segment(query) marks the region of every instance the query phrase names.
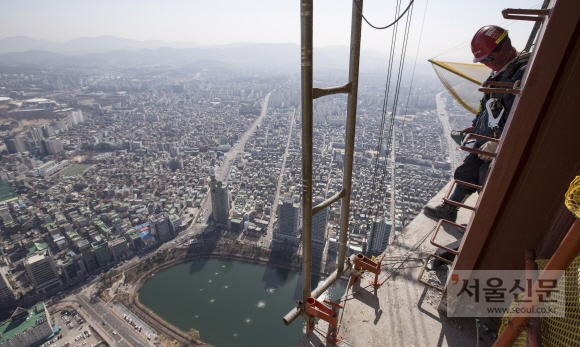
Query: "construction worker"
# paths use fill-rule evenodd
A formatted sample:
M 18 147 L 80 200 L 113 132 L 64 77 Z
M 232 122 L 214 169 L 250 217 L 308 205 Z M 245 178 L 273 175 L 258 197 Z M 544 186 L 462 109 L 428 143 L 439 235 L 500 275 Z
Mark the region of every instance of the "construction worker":
M 506 82 L 513 83 L 522 79 L 529 57 L 529 53 L 519 52 L 511 45 L 511 41 L 508 35 L 508 31 L 498 26 L 491 25 L 483 27 L 477 31 L 471 42 L 471 49 L 474 57 L 472 62 L 484 64 L 493 71 L 487 81 Z M 499 93 L 484 93 L 480 106 L 480 110 L 473 121 L 473 126 L 463 130 L 462 133 L 473 133 L 493 138 L 499 138 L 502 132 L 516 95 Z M 454 171 L 454 179 L 478 185 L 483 185 L 487 172 L 492 157 L 470 153 L 459 167 Z M 424 207 L 424 215 L 456 222 L 458 207 L 443 202 L 436 206 L 428 205 Z M 476 190 L 472 188 L 460 185 L 456 185 L 448 200 L 463 202 Z M 497 142 L 488 142 L 477 138 L 473 147 L 487 152 L 495 153 L 497 146 Z

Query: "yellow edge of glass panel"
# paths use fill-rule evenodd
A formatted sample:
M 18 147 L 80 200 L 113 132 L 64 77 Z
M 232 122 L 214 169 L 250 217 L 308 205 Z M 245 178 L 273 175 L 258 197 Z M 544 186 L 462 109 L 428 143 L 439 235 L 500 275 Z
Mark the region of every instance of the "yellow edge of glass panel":
M 430 62 L 440 67 L 468 80 L 473 83 L 480 85 L 482 84 L 482 82 L 475 79 L 448 65 L 444 62 L 432 60 L 427 60 Z M 453 63 L 468 66 L 478 66 L 474 64 L 459 63 Z

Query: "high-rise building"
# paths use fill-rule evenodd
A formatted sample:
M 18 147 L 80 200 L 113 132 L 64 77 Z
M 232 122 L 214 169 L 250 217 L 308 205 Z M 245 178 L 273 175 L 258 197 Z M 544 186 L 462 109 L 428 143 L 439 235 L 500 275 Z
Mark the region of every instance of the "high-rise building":
M 227 184 L 224 184 L 220 181 L 215 179 L 215 175 L 211 175 L 210 188 L 212 204 L 212 210 L 213 216 L 217 223 L 224 226 L 228 224 L 229 213 L 230 207 L 230 193 Z
M 288 199 L 279 202 L 278 207 L 279 227 L 280 233 L 291 236 L 296 236 L 299 232 L 300 205 L 299 203 L 294 202 L 290 199 Z
M 16 299 L 14 291 L 6 275 L 7 272 L 5 268 L 0 267 L 0 307 L 5 307 L 13 303 Z
M 166 212 L 165 214 L 164 212 L 153 216 L 149 218 L 150 225 L 152 233 L 160 240 L 165 241 L 173 237 L 175 235 L 172 231 L 170 222 L 169 217 Z
M 299 236 L 300 222 L 300 204 L 290 199 L 286 199 L 278 201 L 278 208 L 277 212 L 278 216 L 278 226 L 277 230 L 274 234 L 275 241 L 282 241 L 294 245 L 298 245 L 300 240 Z
M 61 117 L 55 121 L 56 125 L 56 128 L 62 132 L 62 131 L 66 131 L 71 128 L 72 128 L 72 124 L 69 116 L 63 116 Z
M 76 125 L 76 124 L 84 122 L 84 118 L 81 110 L 76 110 L 78 111 L 71 111 L 69 115 L 72 125 Z
M 43 125 L 42 124 L 41 128 L 43 135 L 44 138 L 49 138 L 55 135 L 54 129 L 52 127 L 50 123 L 47 123 Z
M 12 221 L 12 217 L 9 209 L 7 204 L 5 203 L 0 203 L 0 219 L 5 223 L 9 221 Z
M 77 242 L 77 246 L 81 253 L 83 262 L 84 262 L 87 272 L 91 273 L 91 272 L 95 271 L 98 267 L 97 263 L 95 259 L 91 245 L 87 240 L 83 239 Z
M 174 214 L 170 214 L 172 215 L 169 215 L 169 221 L 171 230 L 173 234 L 178 234 L 181 230 L 181 219 L 178 215 Z
M 102 115 L 103 113 L 103 111 L 100 104 L 93 104 L 93 115 Z
M 131 144 L 131 148 L 134 150 L 138 150 L 142 148 L 142 141 L 132 141 Z
M 13 137 L 15 138 L 6 139 L 4 140 L 7 149 L 10 154 L 25 152 L 27 149 L 25 144 L 24 139 L 23 139 L 19 137 Z
M 320 243 L 325 243 L 326 239 L 326 230 L 327 224 L 328 208 L 326 208 L 314 215 L 312 219 L 312 241 Z
M 315 259 L 321 259 L 322 257 L 326 241 L 326 230 L 327 224 L 328 208 L 325 208 L 312 217 L 312 254 Z
M 121 237 L 114 240 L 108 242 L 108 246 L 111 254 L 112 254 L 114 260 L 117 261 L 126 255 L 128 250 L 127 241 L 122 237 Z
M 33 127 L 34 128 L 30 128 L 26 133 L 30 140 L 39 141 L 43 139 L 43 134 L 42 129 Z
M 49 138 L 51 139 L 46 139 L 42 141 L 46 150 L 47 154 L 55 154 L 63 151 L 64 149 L 61 140 L 57 138 Z
M 79 278 L 83 273 L 82 266 L 81 268 L 82 258 L 78 255 L 74 255 L 68 257 L 64 260 L 60 264 L 62 271 L 66 278 L 69 283 Z
M 386 248 L 388 246 L 390 234 L 392 229 L 392 221 L 386 221 L 384 217 L 379 217 L 372 222 L 367 242 L 367 247 L 369 248 L 370 254 L 374 255 L 378 255 L 382 253 Z
M 35 253 L 25 258 L 23 261 L 25 268 L 34 286 L 37 293 L 42 294 L 63 284 L 52 256 L 48 250 Z
M 92 244 L 94 256 L 97 262 L 100 267 L 103 267 L 107 265 L 111 262 L 111 255 L 109 251 L 108 244 L 103 241 L 99 241 L 101 242 L 96 242 Z
M 174 172 L 177 170 L 183 170 L 184 167 L 183 162 L 180 158 L 172 158 L 169 162 L 169 167 L 172 172 Z

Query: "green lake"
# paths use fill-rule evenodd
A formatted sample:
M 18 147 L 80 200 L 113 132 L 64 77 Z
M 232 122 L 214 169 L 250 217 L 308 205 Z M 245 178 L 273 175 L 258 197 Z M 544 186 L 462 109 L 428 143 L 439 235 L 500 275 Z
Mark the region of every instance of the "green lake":
M 156 273 L 145 282 L 139 293 L 139 301 L 163 319 L 185 332 L 193 328 L 199 331 L 201 340 L 216 347 L 294 346 L 303 336 L 304 321 L 301 317 L 288 327 L 283 324 L 282 317 L 295 306 L 295 300 L 301 299 L 302 274 L 293 270 L 232 260 L 206 259 L 180 264 Z M 330 299 L 336 300 L 345 293 L 346 283 L 338 282 L 326 293 Z M 313 289 L 321 278 L 313 275 Z

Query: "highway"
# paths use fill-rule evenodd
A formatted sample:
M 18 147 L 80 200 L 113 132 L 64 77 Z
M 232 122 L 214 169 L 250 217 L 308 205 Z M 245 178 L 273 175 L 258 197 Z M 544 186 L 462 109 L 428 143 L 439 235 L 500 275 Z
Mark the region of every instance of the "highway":
M 90 317 L 89 323 L 94 326 L 97 325 L 109 335 L 108 338 L 114 340 L 116 345 L 120 347 L 130 347 L 145 346 L 149 345 L 148 341 L 143 337 L 127 323 L 123 319 L 119 317 L 100 300 L 96 299 L 89 299 L 80 293 L 71 300 L 82 306 L 82 308 Z M 102 325 L 102 322 L 106 322 L 106 325 Z M 112 334 L 114 330 L 117 334 Z
M 233 161 L 239 153 L 243 153 L 247 140 L 253 135 L 256 130 L 258 125 L 261 124 L 262 120 L 267 114 L 267 109 L 271 92 L 264 97 L 264 99 L 261 112 L 258 118 L 254 121 L 250 127 L 230 150 L 224 154 L 222 164 L 216 171 L 216 179 L 226 183 L 232 164 L 233 166 Z M 200 234 L 207 226 L 208 219 L 211 212 L 211 199 L 209 191 L 202 203 L 198 213 L 194 218 L 192 223 L 184 232 L 180 233 L 180 237 L 185 237 L 194 234 Z M 201 213 L 204 213 L 200 223 L 195 223 L 195 221 Z M 160 249 L 164 249 L 170 247 L 171 242 L 169 242 L 160 247 Z
M 271 241 L 269 240 L 273 238 L 273 233 L 274 221 L 276 214 L 280 194 L 280 190 L 282 185 L 282 180 L 284 173 L 286 163 L 286 159 L 288 155 L 288 151 L 291 139 L 294 123 L 296 112 L 294 108 L 292 117 L 291 117 L 287 143 L 283 157 L 283 161 L 280 170 L 280 175 L 278 179 L 278 183 L 275 196 L 274 201 L 272 208 L 271 217 L 270 223 L 267 229 L 267 233 L 266 237 L 262 240 L 263 244 L 260 245 L 266 248 L 270 248 Z

